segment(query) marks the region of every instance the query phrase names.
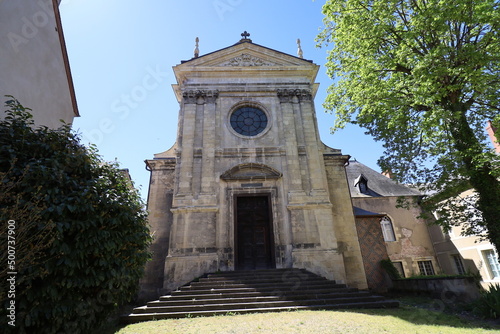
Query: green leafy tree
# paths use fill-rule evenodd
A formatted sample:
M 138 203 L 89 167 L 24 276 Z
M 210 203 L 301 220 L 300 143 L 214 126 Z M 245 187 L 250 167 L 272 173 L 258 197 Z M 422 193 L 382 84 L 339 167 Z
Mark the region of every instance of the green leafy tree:
M 7 243 L 8 220 L 15 221 L 15 232 L 16 262 L 11 271 L 17 272 L 14 299 L 5 294 L 6 289 L 2 288 L 0 315 L 3 323 L 9 319 L 5 313 L 11 300 L 15 301 L 15 326 L 5 326 L 17 333 L 91 333 L 110 316 L 116 307 L 129 301 L 136 293 L 137 285 L 149 256 L 148 249 L 150 238 L 144 206 L 137 191 L 133 189 L 116 163 L 104 163 L 94 149 L 83 146 L 67 125 L 55 130 L 44 127 L 35 128 L 28 110 L 13 99 L 7 102 L 7 116 L 0 123 L 0 169 L 3 193 L 0 197 L 1 236 L 3 248 Z
M 358 124 L 377 140 L 384 141 L 385 155 L 378 160 L 382 170 L 390 170 L 402 182 L 425 185 L 433 190 L 447 195 L 440 201 L 428 202 L 432 210 L 441 209 L 442 217 L 440 221 L 443 225 L 467 223 L 470 234 L 487 228 L 489 240 L 500 249 L 500 193 L 498 156 L 490 149 L 484 129 L 488 119 L 498 126 L 500 122 L 499 109 L 500 12 L 498 0 L 458 0 L 454 1 L 432 0 L 328 0 L 323 8 L 325 29 L 318 35 L 319 45 L 329 45 L 327 69 L 329 75 L 336 80 L 329 88 L 324 106 L 337 115 L 333 130 L 342 128 L 349 123 Z M 468 188 L 474 188 L 478 199 L 473 203 L 455 203 L 454 207 L 465 214 L 455 211 L 452 218 L 442 204 Z M 480 213 L 480 219 L 472 219 L 474 210 Z
M 5 172 L 0 172 L 0 213 L 3 221 L 2 227 L 6 228 L 1 231 L 2 240 L 6 239 L 4 245 L 8 245 L 0 254 L 0 262 L 5 268 L 9 268 L 9 263 L 15 263 L 15 267 L 20 268 L 26 268 L 36 264 L 39 259 L 43 257 L 43 253 L 50 247 L 55 237 L 54 224 L 49 220 L 42 225 L 38 225 L 41 218 L 41 213 L 45 208 L 40 197 L 40 191 L 36 191 L 28 195 L 19 193 L 16 189 L 22 184 L 25 172 L 14 179 L 12 176 L 12 170 Z M 0 282 L 6 282 L 10 275 L 7 273 L 16 270 L 3 270 L 0 274 Z M 0 294 L 1 301 L 5 299 L 8 289 L 1 289 Z M 26 247 L 15 247 L 16 244 L 23 245 L 29 245 Z M 43 277 L 44 273 L 39 271 L 38 276 Z M 20 291 L 16 294 L 21 295 L 25 291 Z M 24 222 L 20 225 L 16 222 Z M 36 235 L 32 232 L 36 230 Z M 11 247 L 9 253 L 9 244 Z

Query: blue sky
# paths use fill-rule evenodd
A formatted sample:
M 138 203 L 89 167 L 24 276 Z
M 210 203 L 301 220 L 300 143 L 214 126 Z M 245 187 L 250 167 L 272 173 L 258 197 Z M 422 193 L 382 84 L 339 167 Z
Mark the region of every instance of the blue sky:
M 128 168 L 135 184 L 140 189 L 142 197 L 146 199 L 150 174 L 145 169 L 144 160 L 170 148 L 176 140 L 177 122 L 179 107 L 171 87 L 175 82 L 172 67 L 184 60 L 192 59 L 196 36 L 200 39 L 199 47 L 201 55 L 229 46 L 240 40 L 242 31 L 248 31 L 253 42 L 282 52 L 296 55 L 297 49 L 296 39 L 300 38 L 305 60 L 309 59 L 321 66 L 317 79 L 320 85 L 315 101 L 320 137 L 326 145 L 336 148 L 378 171 L 377 160 L 382 154 L 383 149 L 380 143 L 376 143 L 359 128 L 352 125 L 332 135 L 329 130 L 336 117 L 324 112 L 322 104 L 326 96 L 326 90 L 332 81 L 326 74 L 325 67 L 327 48 L 317 48 L 314 40 L 322 26 L 322 1 L 302 0 L 184 0 L 180 1 L 160 0 L 99 0 L 63 0 L 60 6 L 64 32 L 79 109 L 81 117 L 75 119 L 73 128 L 82 134 L 83 143 L 94 143 L 106 161 L 118 160 L 122 168 Z

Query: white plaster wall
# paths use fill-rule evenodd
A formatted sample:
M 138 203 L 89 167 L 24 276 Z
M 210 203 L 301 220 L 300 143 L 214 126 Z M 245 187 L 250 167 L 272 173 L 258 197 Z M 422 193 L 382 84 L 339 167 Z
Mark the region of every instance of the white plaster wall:
M 66 50 L 61 47 L 58 23 L 58 14 L 54 9 L 52 0 L 16 0 L 0 1 L 0 101 L 2 106 L 7 99 L 4 95 L 12 95 L 20 101 L 23 106 L 33 109 L 35 124 L 56 128 L 61 125 L 60 118 L 70 124 L 77 112 L 72 100 L 73 88 L 68 78 L 69 74 L 65 66 Z M 1 118 L 5 116 L 2 107 Z

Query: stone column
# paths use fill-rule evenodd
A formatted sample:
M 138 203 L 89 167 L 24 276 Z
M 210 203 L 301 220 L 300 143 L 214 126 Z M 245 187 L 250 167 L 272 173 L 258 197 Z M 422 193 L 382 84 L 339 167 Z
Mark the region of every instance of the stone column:
M 201 185 L 201 193 L 204 195 L 214 195 L 215 187 L 215 169 L 216 123 L 216 101 L 218 97 L 218 90 L 206 91 L 205 100 L 203 126 L 203 139 L 202 162 Z
M 326 191 L 326 176 L 324 173 L 324 165 L 322 157 L 319 151 L 322 145 L 318 138 L 318 133 L 316 124 L 316 120 L 314 116 L 314 111 L 311 92 L 305 89 L 303 90 L 297 90 L 296 93 L 300 101 L 300 107 L 302 112 L 302 116 L 304 129 L 305 147 L 308 160 L 309 172 L 311 183 L 311 192 L 320 191 Z
M 290 191 L 293 192 L 302 191 L 302 181 L 299 162 L 297 137 L 296 132 L 295 113 L 297 108 L 295 104 L 299 102 L 291 90 L 282 89 L 277 91 L 277 94 L 280 101 L 280 108 L 283 120 L 283 129 L 285 145 L 286 159 L 287 176 Z
M 192 195 L 192 182 L 194 151 L 195 125 L 197 100 L 199 96 L 199 91 L 191 91 L 193 90 L 183 92 L 183 134 L 180 143 L 180 167 L 178 195 Z

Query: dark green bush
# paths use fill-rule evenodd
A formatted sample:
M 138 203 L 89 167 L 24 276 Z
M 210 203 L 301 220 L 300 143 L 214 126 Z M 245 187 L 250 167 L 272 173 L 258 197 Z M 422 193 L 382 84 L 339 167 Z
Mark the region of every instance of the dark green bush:
M 496 283 L 489 286 L 489 290 L 482 291 L 481 296 L 476 302 L 475 312 L 479 315 L 487 318 L 491 318 L 495 319 L 500 318 L 500 284 Z
M 138 281 L 142 274 L 144 266 L 149 257 L 148 249 L 150 238 L 144 206 L 137 191 L 132 188 L 117 164 L 102 161 L 94 148 L 85 148 L 67 125 L 55 130 L 44 127 L 35 128 L 28 112 L 16 99 L 7 101 L 7 117 L 0 122 L 0 179 L 5 193 L 0 198 L 1 238 L 6 238 L 8 219 L 16 219 L 16 247 L 19 257 L 29 258 L 16 264 L 16 328 L 8 327 L 17 333 L 92 333 L 120 305 L 128 302 L 136 293 Z M 0 317 L 6 320 L 6 307 L 10 300 L 2 288 Z M 20 209 L 27 210 L 27 214 L 15 215 Z
M 400 279 L 401 277 L 400 273 L 399 272 L 394 265 L 390 259 L 385 259 L 380 261 L 380 264 L 382 267 L 387 273 L 391 279 Z

